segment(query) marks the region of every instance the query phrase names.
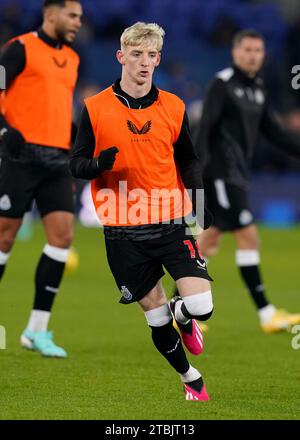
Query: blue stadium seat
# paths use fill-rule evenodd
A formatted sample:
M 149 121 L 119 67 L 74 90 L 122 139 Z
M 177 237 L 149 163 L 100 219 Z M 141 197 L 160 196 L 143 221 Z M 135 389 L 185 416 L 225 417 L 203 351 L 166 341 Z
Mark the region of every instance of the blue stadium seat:
M 270 227 L 283 228 L 288 227 L 294 225 L 297 221 L 297 208 L 296 204 L 292 201 L 284 199 L 270 199 L 266 201 L 261 213 L 260 220 L 265 224 Z

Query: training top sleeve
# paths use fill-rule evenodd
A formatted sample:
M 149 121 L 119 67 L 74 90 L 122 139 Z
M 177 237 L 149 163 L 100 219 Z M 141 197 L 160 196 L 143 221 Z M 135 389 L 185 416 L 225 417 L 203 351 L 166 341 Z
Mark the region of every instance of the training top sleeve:
M 80 119 L 79 126 L 74 146 L 72 150 L 69 166 L 71 172 L 74 177 L 84 179 L 91 180 L 99 176 L 99 170 L 97 166 L 97 160 L 93 158 L 95 147 L 95 138 L 92 126 L 86 105 L 82 111 Z
M 186 189 L 192 190 L 192 200 L 193 208 L 194 212 L 197 212 L 196 207 L 196 189 L 203 189 L 202 171 L 201 169 L 200 162 L 197 156 L 194 146 L 192 142 L 191 137 L 189 126 L 188 116 L 186 112 L 184 114 L 181 130 L 178 138 L 174 146 L 174 157 L 179 169 L 180 174 L 183 182 Z
M 0 64 L 5 68 L 6 76 L 6 87 L 7 89 L 14 79 L 23 71 L 25 67 L 26 61 L 25 46 L 19 41 L 17 40 L 7 46 L 4 46 L 0 53 Z
M 5 76 L 6 88 L 8 88 L 15 78 L 23 71 L 25 67 L 26 61 L 25 46 L 19 41 L 17 40 L 12 43 L 2 48 L 0 54 L 0 65 L 4 67 L 5 71 Z M 3 115 L 0 112 L 0 130 L 8 125 Z
M 189 126 L 189 122 L 187 113 L 185 111 L 184 115 L 180 133 L 178 138 L 174 145 L 174 155 L 176 162 L 178 165 L 181 177 L 186 188 L 190 188 L 191 189 L 195 188 L 202 189 L 203 187 L 202 176 L 200 164 L 192 141 Z
M 290 132 L 284 128 L 280 120 L 276 116 L 274 112 L 269 105 L 266 105 L 264 111 L 262 118 L 260 127 L 262 132 L 275 146 L 279 148 L 284 152 L 297 158 L 300 159 L 300 136 Z
M 209 160 L 210 150 L 210 139 L 214 129 L 219 120 L 223 110 L 226 96 L 226 84 L 221 78 L 214 78 L 208 87 L 204 99 L 201 118 L 199 122 L 198 129 L 196 130 L 195 143 L 197 154 L 199 158 L 202 170 L 204 170 Z

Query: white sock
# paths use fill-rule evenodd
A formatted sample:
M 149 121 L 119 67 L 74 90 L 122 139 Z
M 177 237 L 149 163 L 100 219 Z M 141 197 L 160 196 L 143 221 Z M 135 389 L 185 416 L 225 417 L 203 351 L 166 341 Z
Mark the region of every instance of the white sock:
M 212 295 L 210 290 L 205 292 L 193 295 L 186 296 L 182 298 L 182 300 L 188 312 L 192 316 L 199 316 L 204 315 L 210 313 L 213 309 Z M 177 301 L 175 305 L 175 319 L 180 323 L 184 324 L 188 323 L 190 319 L 186 317 L 183 313 L 181 309 L 182 303 L 181 301 Z
M 32 310 L 28 324 L 27 329 L 34 332 L 43 332 L 47 331 L 49 319 L 50 319 L 50 312 L 38 310 Z
M 172 320 L 172 316 L 169 308 L 167 304 L 163 305 L 149 311 L 144 312 L 148 325 L 154 327 L 159 327 L 163 326 L 167 324 Z
M 184 374 L 180 374 L 181 380 L 185 383 L 194 381 L 200 378 L 201 376 L 200 372 L 196 369 L 190 365 L 190 367 L 188 371 Z
M 69 250 L 69 248 L 60 248 L 47 244 L 44 246 L 43 253 L 46 255 L 50 258 L 54 260 L 59 262 L 66 263 L 68 258 Z
M 9 258 L 10 254 L 11 253 L 5 253 L 1 251 L 0 252 L 0 265 L 6 265 L 7 262 Z
M 260 254 L 258 250 L 252 249 L 247 250 L 243 249 L 241 250 L 237 250 L 235 255 L 236 259 L 236 265 L 241 267 L 248 266 L 256 266 L 260 264 Z
M 258 310 L 258 313 L 260 321 L 261 324 L 265 324 L 271 320 L 276 310 L 275 306 L 271 304 L 268 304 L 268 305 Z
M 181 300 L 177 300 L 175 304 L 175 317 L 176 321 L 177 321 L 182 324 L 187 324 L 190 320 L 190 318 L 188 318 L 183 314 L 181 310 L 181 305 L 182 307 L 183 301 Z
M 190 315 L 195 316 L 199 316 L 207 314 L 211 312 L 213 308 L 213 304 L 211 291 L 210 290 L 205 292 L 193 295 L 191 295 L 183 297 L 183 301 L 187 310 Z

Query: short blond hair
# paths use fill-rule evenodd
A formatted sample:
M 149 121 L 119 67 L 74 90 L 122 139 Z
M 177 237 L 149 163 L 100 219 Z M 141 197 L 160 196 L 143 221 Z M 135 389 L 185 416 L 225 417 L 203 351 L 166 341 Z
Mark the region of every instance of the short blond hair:
M 138 22 L 133 25 L 125 29 L 121 36 L 120 40 L 121 44 L 121 48 L 123 49 L 129 46 L 137 46 L 144 43 L 150 41 L 155 43 L 157 51 L 160 52 L 162 49 L 165 33 L 164 29 L 155 23 L 150 23 Z

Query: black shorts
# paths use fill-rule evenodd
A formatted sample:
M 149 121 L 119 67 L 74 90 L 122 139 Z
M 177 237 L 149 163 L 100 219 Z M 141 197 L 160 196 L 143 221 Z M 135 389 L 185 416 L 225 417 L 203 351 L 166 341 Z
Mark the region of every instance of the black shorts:
M 183 277 L 197 277 L 212 280 L 208 274 L 205 262 L 198 249 L 195 241 L 192 235 L 185 235 L 186 225 L 181 228 L 161 238 L 140 241 L 126 240 L 115 240 L 105 239 L 107 255 L 110 268 L 122 296 L 119 303 L 128 304 L 140 300 L 154 288 L 157 283 L 164 275 L 163 265 L 175 281 Z
M 212 180 L 208 179 L 204 183 L 207 206 L 214 216 L 213 226 L 224 232 L 237 230 L 250 225 L 254 222 L 253 216 L 249 207 L 246 190 L 234 184 L 227 183 L 220 179 Z
M 11 218 L 22 218 L 25 213 L 31 209 L 33 200 L 35 200 L 41 216 L 43 217 L 49 213 L 56 211 L 61 211 L 74 212 L 74 195 L 72 178 L 67 165 L 59 167 L 55 170 L 50 170 L 41 166 L 34 165 L 11 161 L 3 158 L 0 165 L 0 216 Z

